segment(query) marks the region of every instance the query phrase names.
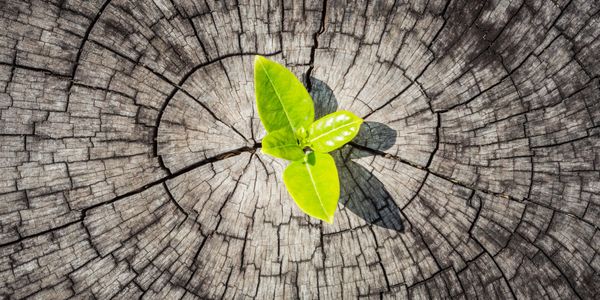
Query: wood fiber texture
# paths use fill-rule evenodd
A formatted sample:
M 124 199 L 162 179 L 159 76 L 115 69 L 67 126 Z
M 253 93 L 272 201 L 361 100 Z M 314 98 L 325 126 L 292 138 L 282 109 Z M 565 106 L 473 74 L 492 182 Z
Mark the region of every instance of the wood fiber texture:
M 0 298 L 17 299 L 220 299 L 343 299 L 366 298 L 599 299 L 600 287 L 600 2 L 588 0 L 467 1 L 463 0 L 396 1 L 140 0 L 68 0 L 62 1 L 0 0 Z M 342 197 L 332 226 L 305 216 L 288 196 L 281 177 L 286 162 L 261 154 L 260 142 L 265 133 L 256 113 L 252 70 L 255 53 L 286 64 L 303 81 L 315 99 L 317 117 L 344 108 L 366 119 L 358 138 L 334 154 L 340 175 Z

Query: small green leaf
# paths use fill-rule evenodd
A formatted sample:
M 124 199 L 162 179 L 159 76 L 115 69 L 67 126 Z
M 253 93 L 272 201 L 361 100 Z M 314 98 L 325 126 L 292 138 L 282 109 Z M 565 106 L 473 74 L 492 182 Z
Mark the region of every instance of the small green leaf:
M 339 148 L 354 138 L 358 134 L 360 126 L 363 122 L 361 118 L 348 111 L 337 111 L 321 118 L 310 125 L 308 143 L 312 149 L 318 152 L 326 153 Z
M 267 132 L 283 129 L 287 130 L 292 137 L 297 129 L 303 127 L 307 128 L 314 121 L 314 105 L 311 97 L 301 82 L 296 78 L 294 74 L 283 66 L 262 56 L 256 56 L 254 67 L 255 92 L 259 116 Z
M 339 198 L 340 191 L 338 173 L 335 163 L 331 155 L 314 152 L 307 154 L 304 161 L 294 161 L 286 168 L 283 174 L 284 182 L 291 196 L 302 211 L 313 217 L 332 223 Z
M 291 137 L 285 129 L 281 129 L 267 134 L 262 141 L 262 152 L 276 157 L 294 161 L 303 159 L 304 155 L 303 149 L 299 146 L 296 139 L 293 135 Z

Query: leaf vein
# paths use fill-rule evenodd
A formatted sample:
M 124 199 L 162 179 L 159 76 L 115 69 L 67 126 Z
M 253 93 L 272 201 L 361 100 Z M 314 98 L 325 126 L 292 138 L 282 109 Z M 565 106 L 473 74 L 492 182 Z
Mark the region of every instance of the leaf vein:
M 319 193 L 318 189 L 314 180 L 310 169 L 307 162 L 304 163 L 310 179 L 316 194 L 319 201 L 320 206 L 325 216 L 328 217 L 328 215 L 323 204 L 320 193 Z
M 330 130 L 326 132 L 321 134 L 314 138 L 311 138 L 311 141 L 315 141 L 322 137 L 340 129 L 348 127 L 353 125 L 360 124 L 362 120 L 357 120 L 355 121 L 347 124 Z
M 261 61 L 260 65 L 268 79 L 271 85 L 273 90 L 277 96 L 278 99 L 287 118 L 289 127 L 293 130 L 292 131 L 293 133 L 295 129 L 292 125 L 291 120 L 284 104 L 283 103 L 282 99 L 277 89 L 268 72 L 264 66 L 262 62 Z

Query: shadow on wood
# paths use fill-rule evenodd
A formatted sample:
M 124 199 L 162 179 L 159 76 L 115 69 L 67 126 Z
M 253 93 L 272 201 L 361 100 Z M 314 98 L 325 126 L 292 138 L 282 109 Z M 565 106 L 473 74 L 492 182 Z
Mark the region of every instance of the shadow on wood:
M 371 155 L 370 153 L 347 145 L 341 149 L 331 152 L 337 164 L 340 180 L 340 202 L 345 208 L 368 223 L 397 231 L 403 231 L 402 216 L 400 209 L 389 194 L 381 181 L 364 167 L 352 160 Z M 360 131 L 354 141 L 373 150 L 383 151 L 388 149 L 395 143 L 396 132 L 387 125 L 376 122 L 364 122 L 361 127 Z M 315 105 L 315 119 L 336 111 L 338 106 L 337 99 L 327 84 L 311 76 L 312 88 L 311 92 Z

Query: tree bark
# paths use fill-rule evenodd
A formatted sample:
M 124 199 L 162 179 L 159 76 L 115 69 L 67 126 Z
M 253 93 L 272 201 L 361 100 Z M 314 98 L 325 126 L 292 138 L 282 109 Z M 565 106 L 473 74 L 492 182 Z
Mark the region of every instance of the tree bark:
M 0 239 L 0 296 L 12 299 L 118 298 L 122 299 L 291 298 L 317 299 L 372 298 L 597 299 L 600 295 L 600 6 L 596 1 L 476 1 L 454 0 L 407 1 L 272 1 L 94 0 L 41 1 L 0 0 Z M 267 56 L 291 68 L 313 94 L 318 117 L 341 108 L 366 118 L 360 134 L 352 143 L 334 153 L 343 189 L 333 225 L 304 216 L 288 195 L 281 177 L 286 162 L 261 154 L 260 142 L 265 133 L 256 113 L 252 69 L 255 54 Z

